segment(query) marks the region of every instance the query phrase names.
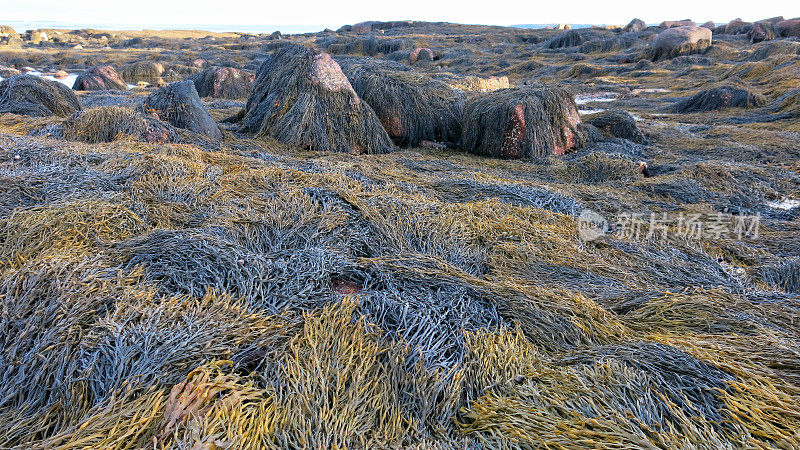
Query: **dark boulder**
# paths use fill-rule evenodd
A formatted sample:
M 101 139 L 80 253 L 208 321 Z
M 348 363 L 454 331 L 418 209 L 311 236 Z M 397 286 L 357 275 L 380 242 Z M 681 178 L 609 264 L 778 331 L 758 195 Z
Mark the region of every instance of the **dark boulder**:
M 785 20 L 783 16 L 778 16 L 770 18 L 760 20 L 755 23 L 766 23 L 774 26 L 775 25 L 779 22 L 783 21 Z
M 648 27 L 645 22 L 637 18 L 635 18 L 625 26 L 622 30 L 624 32 L 637 32 L 642 31 Z
M 672 108 L 675 112 L 682 113 L 686 113 L 719 110 L 725 108 L 750 108 L 763 106 L 766 103 L 764 97 L 758 94 L 752 92 L 743 86 L 733 85 L 724 85 L 701 91 L 694 95 L 678 102 Z
M 78 76 L 73 86 L 73 90 L 128 90 L 127 84 L 120 77 L 112 66 L 107 65 L 95 67 L 84 73 Z
M 793 19 L 785 20 L 775 23 L 775 29 L 777 34 L 782 37 L 800 37 L 800 18 Z
M 266 58 L 256 74 L 253 90 L 241 115 L 240 131 L 272 136 L 279 141 L 309 149 L 357 153 L 383 153 L 393 150 L 392 142 L 372 108 L 358 96 L 337 62 L 327 54 L 299 45 L 287 45 Z
M 760 22 L 753 25 L 747 33 L 748 39 L 749 37 L 751 43 L 756 43 L 773 40 L 777 37 L 775 30 L 773 25 L 767 22 Z
M 654 61 L 671 58 L 678 56 L 687 55 L 704 51 L 710 46 L 712 39 L 712 31 L 708 29 L 694 26 L 681 26 L 683 27 L 668 28 L 657 35 L 651 49 L 650 58 Z
M 726 25 L 725 30 L 725 34 L 732 35 L 746 34 L 752 27 L 754 23 L 746 22 L 739 18 L 738 18 L 731 21 Z
M 249 94 L 252 88 L 254 79 L 254 73 L 246 70 L 242 70 L 231 67 L 225 67 L 213 66 L 188 78 L 193 82 L 198 93 L 202 97 L 208 97 L 228 99 L 233 99 L 246 98 Z
M 67 117 L 82 109 L 74 92 L 63 84 L 56 81 L 51 81 L 37 76 L 21 74 L 0 81 L 0 113 L 10 113 L 40 117 L 53 116 Z
M 617 138 L 626 139 L 639 144 L 646 144 L 647 140 L 637 126 L 635 121 L 629 113 L 621 110 L 610 110 L 591 115 L 585 121 L 586 123 L 592 125 L 606 134 Z
M 169 123 L 175 127 L 182 128 L 216 139 L 222 139 L 222 134 L 219 128 L 202 103 L 193 83 L 188 80 L 180 82 L 175 82 L 159 89 L 147 97 L 142 105 L 142 107 L 146 113 L 155 113 L 159 119 Z
M 545 48 L 556 49 L 578 46 L 584 43 L 584 38 L 575 30 L 569 30 L 552 38 L 544 43 Z
M 139 61 L 134 63 L 126 65 L 120 69 L 120 73 L 123 78 L 133 83 L 139 82 L 140 81 L 151 82 L 157 79 L 163 75 L 165 71 L 165 67 L 162 63 L 151 61 Z
M 658 28 L 666 29 L 678 27 L 693 26 L 697 26 L 694 21 L 687 19 L 682 20 L 674 21 L 665 21 L 660 24 Z
M 460 120 L 463 103 L 463 94 L 456 93 L 447 83 L 430 77 L 402 64 L 386 61 L 367 58 L 339 58 L 338 60 L 358 96 L 372 107 L 389 135 L 397 145 L 416 147 L 423 141 L 453 144 L 460 140 Z
M 472 98 L 465 104 L 462 125 L 463 132 L 462 147 L 466 152 L 480 155 L 516 159 L 529 159 L 551 155 L 560 155 L 583 146 L 586 141 L 586 134 L 583 129 L 573 96 L 563 89 L 555 87 L 536 88 L 532 87 L 524 87 L 499 90 Z

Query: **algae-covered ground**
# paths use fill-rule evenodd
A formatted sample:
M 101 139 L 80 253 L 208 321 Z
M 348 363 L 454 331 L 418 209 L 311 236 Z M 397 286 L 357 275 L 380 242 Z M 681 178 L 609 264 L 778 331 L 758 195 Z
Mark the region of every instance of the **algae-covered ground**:
M 111 142 L 87 143 L 67 140 L 52 132 L 64 119 L 2 114 L 0 129 L 0 448 L 598 448 L 797 448 L 800 444 L 800 108 L 800 56 L 790 40 L 750 44 L 744 36 L 720 36 L 707 52 L 654 63 L 638 56 L 648 48 L 647 31 L 627 48 L 593 53 L 582 47 L 552 50 L 542 45 L 558 31 L 416 23 L 367 34 L 346 30 L 270 39 L 266 36 L 178 34 L 73 33 L 84 47 L 40 46 L 0 51 L 0 62 L 71 72 L 107 62 L 119 67 L 141 60 L 162 61 L 178 80 L 190 73 L 193 59 L 252 69 L 284 41 L 312 44 L 326 51 L 398 59 L 418 46 L 431 48 L 436 60 L 414 65 L 423 73 L 509 77 L 511 84 L 559 84 L 575 95 L 585 121 L 595 109 L 623 109 L 633 115 L 646 143 L 606 137 L 570 154 L 523 161 L 472 156 L 455 149 L 408 148 L 377 156 L 302 150 L 265 137 L 253 138 L 224 123 L 222 141 L 178 129 L 182 144 L 150 144 L 121 136 Z M 764 97 L 764 106 L 685 114 L 672 111 L 671 104 L 731 79 Z M 154 88 L 138 88 L 122 93 L 80 93 L 82 105 L 132 107 Z M 204 100 L 219 122 L 240 110 L 246 100 Z M 586 42 L 614 38 L 614 30 L 586 29 Z M 605 233 L 587 235 L 587 218 L 599 219 Z

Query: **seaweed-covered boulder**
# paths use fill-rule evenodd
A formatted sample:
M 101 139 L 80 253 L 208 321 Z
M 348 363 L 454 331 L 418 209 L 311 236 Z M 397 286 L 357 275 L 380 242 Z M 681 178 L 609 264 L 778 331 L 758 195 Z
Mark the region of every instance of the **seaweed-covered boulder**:
M 428 48 L 416 48 L 410 52 L 409 56 L 409 60 L 410 64 L 415 64 L 418 62 L 430 62 L 434 60 L 434 56 L 432 50 Z
M 800 37 L 800 18 L 791 19 L 780 21 L 775 24 L 775 29 L 778 35 L 784 37 Z
M 583 43 L 580 47 L 580 53 L 594 53 L 599 52 L 603 53 L 627 49 L 633 46 L 637 43 L 637 37 L 629 35 L 625 35 L 623 36 L 615 36 L 607 38 L 593 40 Z
M 750 108 L 763 106 L 766 100 L 761 95 L 754 93 L 742 86 L 730 85 L 720 86 L 701 91 L 694 95 L 678 102 L 672 108 L 675 112 L 682 113 L 686 113 L 718 110 L 731 107 L 738 108 Z
M 696 26 L 695 22 L 689 19 L 683 19 L 685 20 L 671 21 L 663 21 L 659 26 L 659 28 L 666 29 L 678 27 L 692 26 Z
M 212 66 L 199 73 L 190 76 L 189 79 L 193 82 L 198 93 L 202 97 L 208 97 L 230 99 L 246 98 L 249 94 L 253 84 L 254 78 L 254 73 L 246 70 L 242 70 L 231 67 Z
M 414 147 L 425 141 L 453 144 L 460 139 L 460 117 L 463 104 L 463 95 L 455 92 L 452 88 L 442 81 L 434 79 L 402 64 L 366 58 L 340 58 L 342 69 L 360 98 L 372 107 L 389 135 L 396 144 Z
M 130 138 L 149 143 L 169 143 L 178 141 L 178 136 L 173 127 L 152 116 L 147 116 L 128 108 L 113 106 L 105 106 L 81 111 L 74 114 L 62 124 L 62 132 L 65 139 L 90 143 L 111 142 L 119 139 Z
M 756 43 L 773 40 L 777 37 L 775 30 L 773 25 L 767 22 L 758 22 L 760 23 L 755 23 L 747 33 L 748 39 L 749 37 L 751 43 Z
M 647 26 L 645 22 L 637 18 L 635 18 L 625 26 L 622 31 L 625 32 L 638 32 L 643 30 L 647 28 Z
M 650 58 L 654 61 L 671 58 L 678 56 L 702 52 L 710 46 L 712 39 L 712 31 L 706 28 L 691 26 L 681 26 L 683 27 L 668 28 L 657 35 L 651 49 Z
M 74 90 L 128 90 L 127 84 L 120 77 L 112 66 L 107 65 L 95 67 L 77 77 L 73 87 Z
M 553 154 L 560 155 L 584 145 L 586 138 L 573 96 L 563 89 L 556 87 L 537 88 L 533 87 L 523 87 L 496 91 L 469 99 L 464 108 L 462 126 L 463 132 L 462 149 L 473 154 L 514 159 L 529 159 Z
M 164 65 L 158 62 L 152 61 L 140 61 L 124 66 L 120 69 L 120 73 L 123 78 L 131 82 L 145 81 L 149 82 L 162 76 L 165 71 Z
M 159 89 L 147 97 L 142 105 L 143 109 L 147 112 L 154 111 L 159 119 L 167 122 L 176 127 L 185 129 L 202 134 L 214 139 L 222 139 L 222 134 L 219 128 L 202 103 L 193 82 L 187 80 L 180 82 L 175 82 Z
M 732 35 L 746 34 L 753 26 L 753 22 L 746 22 L 739 18 L 738 18 L 731 21 L 726 25 L 725 30 L 725 34 Z
M 575 30 L 569 30 L 556 36 L 545 42 L 544 46 L 549 49 L 555 49 L 571 47 L 581 45 L 584 41 L 583 37 Z
M 256 74 L 253 90 L 241 115 L 240 131 L 273 136 L 279 141 L 310 149 L 349 152 L 359 154 L 385 153 L 393 148 L 392 142 L 372 108 L 358 96 L 337 62 L 327 54 L 299 45 L 287 45 L 266 58 Z
M 3 80 L 0 84 L 0 113 L 10 113 L 40 117 L 51 116 L 67 117 L 82 109 L 74 92 L 63 84 L 58 82 L 31 75 L 19 74 Z
M 613 137 L 630 140 L 630 141 L 641 144 L 646 144 L 647 140 L 637 126 L 635 121 L 629 113 L 621 110 L 608 110 L 590 116 L 585 122 Z

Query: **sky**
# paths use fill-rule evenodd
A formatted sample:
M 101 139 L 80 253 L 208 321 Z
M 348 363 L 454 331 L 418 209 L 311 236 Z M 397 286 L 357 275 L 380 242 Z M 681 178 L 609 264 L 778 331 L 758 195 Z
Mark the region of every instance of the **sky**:
M 689 18 L 699 23 L 711 20 L 722 24 L 736 17 L 754 20 L 782 15 L 787 18 L 800 17 L 800 0 L 749 1 L 737 0 L 671 0 L 666 2 L 642 0 L 606 1 L 597 0 L 541 1 L 468 2 L 464 0 L 412 0 L 392 1 L 370 0 L 286 0 L 280 2 L 267 0 L 239 0 L 228 2 L 217 0 L 136 0 L 128 3 L 103 0 L 0 0 L 1 21 L 38 23 L 44 21 L 81 24 L 111 24 L 152 25 L 156 28 L 168 25 L 186 29 L 198 24 L 230 25 L 230 31 L 236 31 L 236 25 L 253 25 L 283 27 L 311 27 L 309 31 L 333 28 L 366 20 L 416 20 L 495 25 L 561 23 L 586 24 L 625 24 L 636 16 L 648 23 Z

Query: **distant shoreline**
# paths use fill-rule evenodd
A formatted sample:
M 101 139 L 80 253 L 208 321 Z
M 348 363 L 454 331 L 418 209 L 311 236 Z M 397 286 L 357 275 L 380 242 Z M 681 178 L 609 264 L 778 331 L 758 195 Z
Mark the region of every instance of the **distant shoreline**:
M 85 29 L 92 29 L 110 31 L 135 31 L 154 30 L 158 31 L 173 30 L 190 30 L 207 31 L 213 33 L 237 33 L 268 34 L 278 31 L 284 34 L 298 34 L 318 32 L 328 28 L 336 30 L 346 24 L 340 24 L 335 26 L 317 25 L 241 25 L 197 24 L 167 24 L 123 23 L 94 23 L 51 21 L 8 21 L 3 21 L 0 25 L 9 25 L 19 33 L 23 33 L 28 30 L 47 29 L 62 29 L 66 30 Z M 520 28 L 541 29 L 549 27 L 557 27 L 558 23 L 534 23 L 530 24 L 512 24 L 508 25 L 478 24 L 473 25 L 497 26 L 513 28 Z M 569 23 L 571 28 L 589 28 L 593 26 L 604 26 L 609 24 L 577 24 Z

